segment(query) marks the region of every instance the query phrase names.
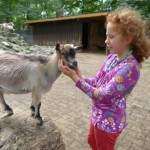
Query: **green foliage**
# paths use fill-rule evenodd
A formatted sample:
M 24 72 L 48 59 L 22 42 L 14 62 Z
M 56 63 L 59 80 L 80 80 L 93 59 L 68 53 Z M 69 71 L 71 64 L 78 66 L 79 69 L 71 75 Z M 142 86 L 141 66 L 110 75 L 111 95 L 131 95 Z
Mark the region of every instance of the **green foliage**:
M 93 12 L 103 11 L 107 9 L 106 8 L 103 2 L 104 1 L 92 0 L 75 0 L 77 1 L 71 0 L 66 1 L 68 0 L 66 0 L 65 4 L 64 5 L 65 13 L 70 15 L 79 14 Z
M 27 20 L 45 19 L 46 18 L 54 17 L 58 16 L 58 17 L 66 15 L 75 15 L 85 13 L 96 12 L 113 10 L 114 9 L 118 6 L 123 5 L 128 5 L 135 8 L 140 11 L 142 15 L 149 19 L 150 19 L 150 0 L 122 0 L 0 0 L 0 22 L 14 22 L 17 29 L 22 29 L 24 26 L 24 22 Z
M 145 17 L 149 19 L 150 19 L 150 0 L 131 0 L 133 1 L 129 0 L 107 0 L 106 3 L 110 5 L 112 9 L 112 10 L 118 7 L 119 6 L 129 6 L 139 11 L 140 11 L 141 14 Z

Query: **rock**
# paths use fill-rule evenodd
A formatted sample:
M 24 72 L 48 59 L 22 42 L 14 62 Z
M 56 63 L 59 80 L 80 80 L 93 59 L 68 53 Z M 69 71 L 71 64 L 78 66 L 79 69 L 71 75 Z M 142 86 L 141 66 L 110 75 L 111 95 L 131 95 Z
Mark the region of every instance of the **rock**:
M 44 118 L 44 122 L 42 126 L 37 126 L 34 121 L 36 121 L 31 117 L 29 117 L 29 114 L 28 114 L 20 109 L 16 109 L 15 111 L 14 109 L 14 115 L 12 116 L 7 117 L 5 116 L 0 118 L 0 149 L 3 150 L 66 150 L 65 145 L 62 138 L 61 133 L 52 120 Z
M 30 45 L 26 42 L 25 41 L 19 34 L 15 33 L 15 31 L 13 27 L 14 27 L 14 24 L 12 23 L 2 23 L 4 24 L 0 24 L 0 48 L 6 51 L 10 51 L 18 53 L 28 54 L 32 53 L 30 54 L 41 54 L 48 55 L 53 53 L 54 51 L 55 46 L 40 46 L 36 45 L 28 46 Z
M 9 42 L 4 41 L 2 42 L 1 43 L 5 46 L 11 48 L 13 47 L 8 43 Z

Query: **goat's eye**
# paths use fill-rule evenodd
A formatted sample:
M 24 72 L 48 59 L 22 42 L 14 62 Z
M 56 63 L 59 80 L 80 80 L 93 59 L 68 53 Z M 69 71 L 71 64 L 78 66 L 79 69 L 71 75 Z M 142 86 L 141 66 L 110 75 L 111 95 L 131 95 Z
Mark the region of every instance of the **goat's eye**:
M 61 52 L 62 56 L 67 57 L 67 53 L 64 51 Z

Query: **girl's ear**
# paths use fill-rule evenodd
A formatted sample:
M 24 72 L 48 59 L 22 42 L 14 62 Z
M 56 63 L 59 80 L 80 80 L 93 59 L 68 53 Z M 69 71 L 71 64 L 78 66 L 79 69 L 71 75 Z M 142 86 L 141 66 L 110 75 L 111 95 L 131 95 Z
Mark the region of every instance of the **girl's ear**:
M 133 37 L 129 36 L 127 38 L 127 44 L 131 44 L 133 40 Z

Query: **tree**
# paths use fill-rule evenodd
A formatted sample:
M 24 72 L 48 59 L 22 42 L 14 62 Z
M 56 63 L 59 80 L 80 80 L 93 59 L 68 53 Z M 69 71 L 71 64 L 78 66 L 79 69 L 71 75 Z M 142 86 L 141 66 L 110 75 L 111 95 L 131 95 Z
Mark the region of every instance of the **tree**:
M 140 1 L 134 0 L 84 0 L 35 0 L 0 0 L 0 22 L 14 22 L 15 26 L 17 29 L 21 29 L 23 25 L 26 20 L 30 20 L 43 19 L 53 17 L 60 17 L 66 15 L 75 15 L 85 13 L 90 13 L 104 11 L 108 11 L 112 10 L 121 5 L 128 5 L 132 7 L 133 7 L 141 12 L 141 14 L 150 20 L 150 0 L 138 0 Z
M 107 0 L 105 3 L 109 5 L 110 5 L 112 10 L 118 7 L 119 6 L 129 6 L 136 9 L 136 10 L 140 11 L 141 14 L 145 17 L 149 19 L 150 19 L 150 0 L 131 0 L 133 1 L 129 0 Z

